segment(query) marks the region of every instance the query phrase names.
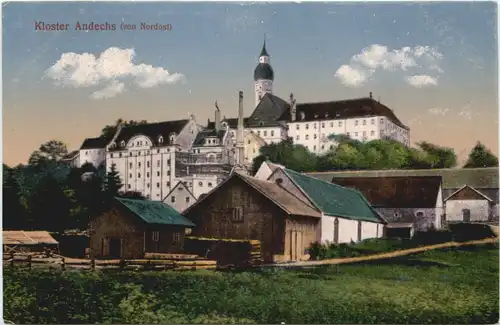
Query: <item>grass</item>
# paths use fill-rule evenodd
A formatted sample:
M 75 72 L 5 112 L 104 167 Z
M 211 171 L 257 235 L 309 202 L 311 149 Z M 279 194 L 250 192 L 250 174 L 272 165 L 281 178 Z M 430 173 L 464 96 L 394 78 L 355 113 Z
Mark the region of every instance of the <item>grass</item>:
M 448 323 L 497 323 L 499 314 L 498 298 L 499 270 L 498 246 L 492 244 L 478 246 L 431 251 L 416 255 L 352 265 L 340 265 L 310 269 L 286 270 L 273 269 L 250 272 L 131 272 L 113 273 L 60 271 L 55 273 L 46 271 L 18 272 L 4 271 L 4 318 L 18 323 L 178 323 L 245 324 L 254 323 L 396 323 Z

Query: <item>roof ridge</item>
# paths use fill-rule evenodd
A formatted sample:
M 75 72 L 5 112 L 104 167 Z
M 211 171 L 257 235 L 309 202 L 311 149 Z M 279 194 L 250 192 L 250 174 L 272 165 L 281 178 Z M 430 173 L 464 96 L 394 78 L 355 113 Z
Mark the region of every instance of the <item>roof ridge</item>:
M 297 106 L 300 105 L 319 104 L 330 103 L 339 103 L 353 101 L 364 100 L 368 99 L 374 102 L 377 102 L 373 99 L 368 97 L 357 97 L 355 98 L 346 99 L 340 100 L 335 100 L 312 102 L 306 102 L 296 103 Z
M 161 124 L 166 123 L 182 122 L 186 121 L 187 122 L 190 120 L 188 119 L 181 119 L 177 120 L 173 120 L 157 122 L 147 123 L 141 124 L 125 125 L 124 128 L 133 127 L 149 125 Z

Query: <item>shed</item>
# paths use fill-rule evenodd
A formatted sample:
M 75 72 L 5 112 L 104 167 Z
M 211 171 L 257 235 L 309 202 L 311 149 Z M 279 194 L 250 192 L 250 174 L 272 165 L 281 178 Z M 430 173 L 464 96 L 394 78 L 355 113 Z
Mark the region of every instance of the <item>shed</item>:
M 3 246 L 4 252 L 42 252 L 47 249 L 55 250 L 58 251 L 59 247 L 59 243 L 51 236 L 49 232 L 45 231 L 3 231 Z

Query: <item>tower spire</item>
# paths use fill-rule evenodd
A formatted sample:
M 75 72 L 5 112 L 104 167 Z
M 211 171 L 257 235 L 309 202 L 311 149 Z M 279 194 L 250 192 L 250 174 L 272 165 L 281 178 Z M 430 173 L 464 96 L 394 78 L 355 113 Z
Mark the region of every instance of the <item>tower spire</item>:
M 264 34 L 264 40 L 262 49 L 260 55 L 260 57 L 265 56 L 269 57 L 269 55 L 266 49 L 266 34 Z

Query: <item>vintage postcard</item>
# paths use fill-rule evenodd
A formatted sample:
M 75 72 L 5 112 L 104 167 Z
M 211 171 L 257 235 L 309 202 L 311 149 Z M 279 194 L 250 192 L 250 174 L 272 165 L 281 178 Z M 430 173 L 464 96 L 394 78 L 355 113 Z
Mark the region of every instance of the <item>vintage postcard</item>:
M 493 324 L 499 321 L 499 274 L 498 73 L 497 4 L 493 2 L 240 2 L 2 2 L 3 72 L 3 145 L 2 230 L 3 321 L 12 324 L 324 324 Z

